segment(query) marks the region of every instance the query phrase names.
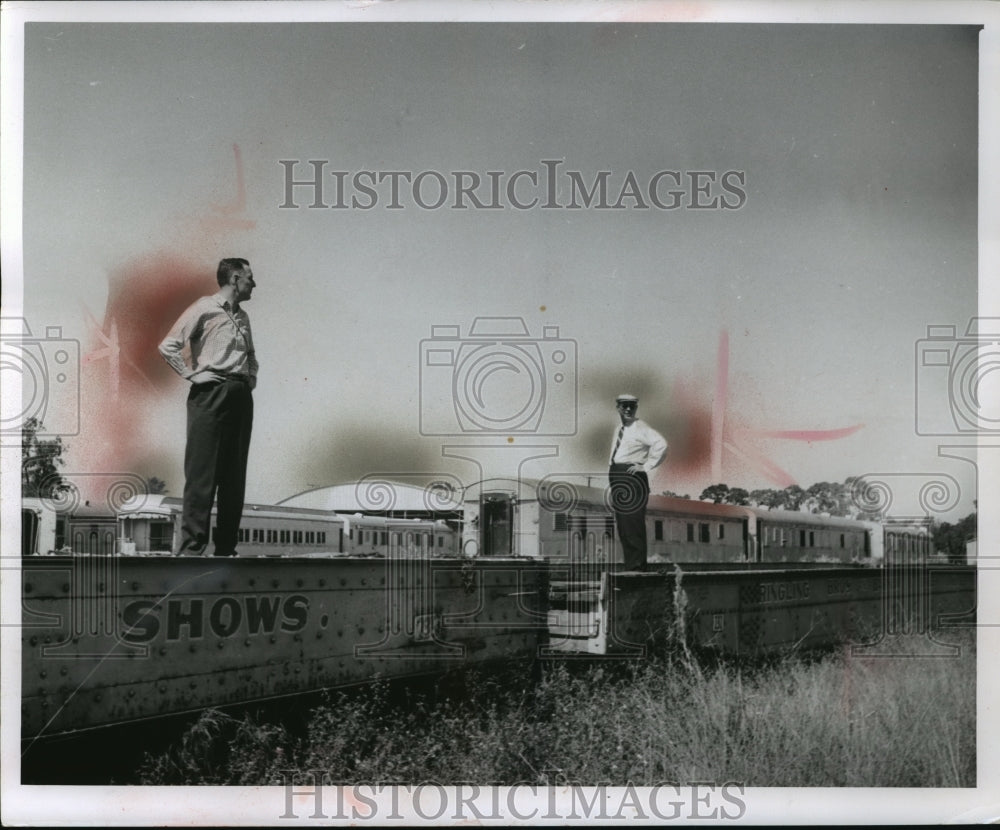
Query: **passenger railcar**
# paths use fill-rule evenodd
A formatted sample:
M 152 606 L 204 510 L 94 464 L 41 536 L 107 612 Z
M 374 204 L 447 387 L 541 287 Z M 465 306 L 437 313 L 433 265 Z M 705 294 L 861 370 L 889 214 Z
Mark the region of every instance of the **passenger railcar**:
M 744 507 L 748 523 L 748 557 L 750 561 L 779 563 L 786 562 L 833 562 L 872 564 L 872 546 L 870 529 L 865 523 L 851 519 L 798 512 Z
M 357 515 L 348 516 L 324 510 L 247 503 L 244 508 L 239 535 L 239 555 L 244 556 L 385 555 L 402 552 L 406 555 L 427 556 L 447 556 L 456 554 L 455 530 L 440 521 Z M 126 502 L 118 514 L 120 553 L 143 555 L 167 554 L 178 548 L 183 503 L 181 499 L 159 495 L 143 495 Z
M 112 512 L 85 504 L 78 506 L 64 505 L 59 499 L 24 497 L 21 506 L 21 556 L 42 555 L 54 555 L 58 553 L 109 555 L 115 552 L 116 518 Z
M 796 512 L 724 505 L 651 494 L 646 510 L 648 562 L 652 566 L 676 563 L 816 563 L 875 564 L 871 538 L 873 526 L 856 520 Z M 490 478 L 466 489 L 464 506 L 466 518 L 462 549 L 469 555 L 526 555 L 550 560 L 600 564 L 623 561 L 616 535 L 614 513 L 608 490 L 549 478 L 536 481 Z M 906 543 L 910 530 L 897 527 L 890 548 Z

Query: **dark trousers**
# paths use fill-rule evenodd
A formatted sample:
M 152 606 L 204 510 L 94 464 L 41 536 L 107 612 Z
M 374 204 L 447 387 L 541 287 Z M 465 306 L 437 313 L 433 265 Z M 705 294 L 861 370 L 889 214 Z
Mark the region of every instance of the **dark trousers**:
M 644 471 L 633 474 L 627 472 L 629 464 L 612 464 L 609 471 L 609 482 L 612 505 L 615 511 L 616 525 L 623 550 L 624 570 L 643 570 L 647 563 L 647 539 L 645 513 L 650 491 L 648 476 Z
M 218 383 L 195 384 L 190 389 L 187 404 L 187 440 L 185 458 L 185 479 L 181 545 L 178 554 L 202 554 L 208 542 L 213 501 L 218 497 L 215 543 L 215 555 L 231 555 L 235 550 L 244 503 L 247 461 L 253 418 L 253 402 L 249 384 L 239 380 L 226 380 Z

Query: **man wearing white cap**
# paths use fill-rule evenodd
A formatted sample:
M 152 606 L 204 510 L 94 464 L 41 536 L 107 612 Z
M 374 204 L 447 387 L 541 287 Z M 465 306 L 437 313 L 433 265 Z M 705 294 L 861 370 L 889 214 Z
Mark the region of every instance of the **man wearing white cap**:
M 621 424 L 615 429 L 610 460 L 609 483 L 619 537 L 622 544 L 625 570 L 644 570 L 647 560 L 647 541 L 645 512 L 650 490 L 649 475 L 664 459 L 668 445 L 665 438 L 636 416 L 638 401 L 636 395 L 622 394 L 616 398 L 616 405 Z

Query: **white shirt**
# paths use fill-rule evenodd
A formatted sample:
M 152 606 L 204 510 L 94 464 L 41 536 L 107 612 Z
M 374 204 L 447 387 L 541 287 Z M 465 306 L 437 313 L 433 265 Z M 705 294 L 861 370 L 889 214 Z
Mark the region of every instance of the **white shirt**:
M 622 464 L 641 464 L 648 475 L 663 462 L 668 446 L 667 440 L 643 421 L 638 419 L 630 425 L 624 427 L 620 444 L 616 452 L 614 450 L 622 424 L 614 429 L 611 446 L 614 454 L 610 462 Z

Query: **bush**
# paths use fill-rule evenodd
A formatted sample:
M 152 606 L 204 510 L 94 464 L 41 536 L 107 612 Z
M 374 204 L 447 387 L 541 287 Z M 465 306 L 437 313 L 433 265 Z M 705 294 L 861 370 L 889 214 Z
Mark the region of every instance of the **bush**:
M 969 787 L 975 785 L 975 653 L 973 635 L 968 635 L 959 658 L 876 658 L 837 653 L 806 661 L 792 657 L 757 666 L 722 664 L 705 670 L 694 663 L 663 658 L 627 664 L 615 661 L 547 665 L 539 677 L 523 667 L 500 678 L 469 672 L 455 691 L 395 689 L 382 681 L 360 692 L 334 694 L 314 710 L 304 734 L 294 738 L 280 726 L 206 712 L 168 753 L 147 759 L 141 771 L 142 783 L 279 784 L 291 770 L 323 771 L 330 783 L 392 782 L 584 784 L 650 785 L 658 782 L 733 781 L 749 786 L 848 786 Z

